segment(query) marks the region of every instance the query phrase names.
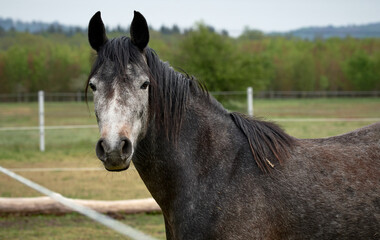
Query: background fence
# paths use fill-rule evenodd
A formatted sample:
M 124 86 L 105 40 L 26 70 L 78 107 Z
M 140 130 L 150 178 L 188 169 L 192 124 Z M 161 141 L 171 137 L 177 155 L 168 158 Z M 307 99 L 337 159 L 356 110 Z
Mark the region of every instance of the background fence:
M 380 91 L 253 91 L 253 97 L 260 99 L 292 98 L 333 98 L 348 97 L 352 98 L 365 97 L 380 97 Z M 45 92 L 45 101 L 63 102 L 68 101 L 76 101 L 78 102 L 85 101 L 85 96 L 84 92 Z M 33 93 L 27 93 L 5 94 L 0 94 L 0 102 L 34 102 L 38 101 L 38 93 L 37 92 Z M 212 95 L 217 96 L 246 95 L 246 91 L 223 91 L 219 92 L 210 92 Z M 92 95 L 90 92 L 88 95 L 88 100 L 92 102 Z
M 69 93 L 52 93 L 40 91 L 39 93 L 9 94 L 0 94 L 0 103 L 4 103 L 5 107 L 8 103 L 19 103 L 13 106 L 23 105 L 35 105 L 39 108 L 31 107 L 38 111 L 38 118 L 32 126 L 28 124 L 17 126 L 12 125 L 13 121 L 9 121 L 10 126 L 0 124 L 0 132 L 11 131 L 39 130 L 39 146 L 42 153 L 45 149 L 45 130 L 62 129 L 96 128 L 95 120 L 91 121 L 81 120 L 87 118 L 82 114 L 86 104 L 83 103 L 85 96 L 83 92 Z M 260 91 L 256 92 L 250 87 L 244 91 L 209 92 L 229 110 L 247 113 L 249 115 L 253 116 L 254 111 L 253 106 L 253 100 L 258 101 L 267 99 L 293 99 L 297 102 L 297 99 L 308 99 L 339 98 L 345 101 L 343 97 L 356 98 L 361 98 L 376 99 L 380 97 L 380 91 L 350 92 L 325 92 L 281 91 Z M 274 116 L 273 120 L 282 122 L 287 121 L 299 122 L 300 121 L 345 121 L 349 120 L 362 121 L 377 121 L 378 116 L 366 115 L 356 117 L 349 115 L 342 117 L 335 116 L 327 118 L 329 116 L 323 116 L 323 118 L 315 118 L 315 116 L 303 115 L 300 116 L 298 111 L 293 113 L 293 117 L 286 114 L 285 119 L 282 113 Z M 52 119 L 45 125 L 44 102 L 55 104 L 50 106 L 47 111 L 48 118 Z M 92 93 L 89 93 L 88 98 L 92 106 Z M 16 118 L 21 118 L 24 113 L 19 109 L 20 116 L 15 115 Z M 3 114 L 7 115 L 5 109 L 3 109 Z M 64 118 L 67 120 L 63 122 L 59 121 Z M 277 112 L 284 111 L 278 108 Z M 31 121 L 25 121 L 25 123 L 31 123 Z M 12 104 L 8 104 L 13 109 Z M 35 103 L 38 99 L 39 104 Z

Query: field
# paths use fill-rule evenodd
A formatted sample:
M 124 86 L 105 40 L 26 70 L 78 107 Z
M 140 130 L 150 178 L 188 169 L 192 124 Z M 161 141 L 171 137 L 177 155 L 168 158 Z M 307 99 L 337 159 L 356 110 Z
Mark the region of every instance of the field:
M 111 173 L 104 171 L 66 171 L 62 170 L 50 171 L 22 171 L 22 168 L 55 168 L 102 167 L 100 162 L 95 155 L 95 144 L 99 136 L 97 128 L 73 129 L 58 129 L 46 130 L 46 152 L 40 153 L 38 145 L 39 133 L 35 130 L 26 130 L 6 131 L 1 129 L 9 127 L 38 126 L 38 107 L 36 103 L 22 103 L 4 104 L 0 103 L 0 165 L 4 167 L 19 170 L 17 173 L 67 197 L 73 198 L 107 200 L 143 198 L 150 196 L 136 170 L 132 169 L 121 173 Z M 289 134 L 301 138 L 307 138 L 326 137 L 341 134 L 380 120 L 380 98 L 344 99 L 320 99 L 254 100 L 254 115 L 278 122 Z M 0 239 L 122 239 L 119 235 L 105 228 L 78 214 L 70 214 L 62 216 L 0 216 Z M 46 126 L 92 125 L 96 124 L 91 104 L 88 109 L 85 103 L 45 103 L 45 120 Z M 117 214 L 118 219 L 158 238 L 165 239 L 163 219 L 161 214 L 147 214 L 129 215 Z M 0 173 L 0 197 L 28 197 L 41 196 L 37 192 Z M 230 99 L 222 102 L 229 110 L 245 111 L 246 107 L 244 101 Z M 353 121 L 343 121 L 337 118 L 351 119 Z

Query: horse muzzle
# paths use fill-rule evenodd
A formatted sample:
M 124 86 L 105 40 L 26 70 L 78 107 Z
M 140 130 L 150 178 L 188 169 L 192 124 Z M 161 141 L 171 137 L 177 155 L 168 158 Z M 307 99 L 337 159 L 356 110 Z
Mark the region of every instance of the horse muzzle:
M 102 161 L 105 168 L 109 171 L 122 171 L 128 169 L 130 164 L 132 152 L 132 145 L 131 141 L 127 138 L 122 138 L 115 144 L 110 144 L 105 138 L 101 138 L 96 145 L 96 154 L 98 158 Z

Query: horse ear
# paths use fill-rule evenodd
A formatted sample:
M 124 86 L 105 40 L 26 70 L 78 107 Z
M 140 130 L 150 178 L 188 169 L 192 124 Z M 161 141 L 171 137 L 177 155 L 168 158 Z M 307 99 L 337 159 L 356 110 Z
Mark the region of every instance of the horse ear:
M 148 44 L 149 40 L 149 31 L 148 26 L 146 20 L 142 14 L 136 11 L 134 11 L 134 17 L 132 21 L 130 29 L 131 39 L 132 43 L 137 46 L 140 50 L 141 51 L 143 51 Z
M 91 19 L 89 23 L 88 32 L 88 36 L 89 42 L 92 48 L 97 51 L 107 42 L 108 38 L 107 39 L 105 28 L 102 20 L 100 11 L 98 11 Z

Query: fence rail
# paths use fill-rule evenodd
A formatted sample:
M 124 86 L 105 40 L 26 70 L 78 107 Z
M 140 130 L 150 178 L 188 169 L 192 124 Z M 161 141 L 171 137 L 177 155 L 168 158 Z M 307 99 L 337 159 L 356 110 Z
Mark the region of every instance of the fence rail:
M 330 98 L 349 97 L 353 98 L 358 97 L 380 97 L 380 91 L 253 91 L 253 98 L 264 98 L 268 99 L 273 98 L 273 99 L 278 98 Z M 60 102 L 75 101 L 80 102 L 85 101 L 85 96 L 84 92 L 61 92 L 59 93 L 45 92 L 45 101 L 54 102 Z M 34 93 L 27 93 L 5 94 L 0 94 L 0 102 L 38 102 L 38 92 Z M 245 91 L 211 91 L 210 93 L 215 96 L 240 95 L 244 95 L 248 93 Z M 91 93 L 88 93 L 88 100 L 91 101 L 93 97 Z
M 257 98 L 330 98 L 349 97 L 353 98 L 358 97 L 380 97 L 380 91 L 257 91 L 259 92 L 255 92 L 254 97 Z
M 84 92 L 57 92 L 59 93 L 51 92 L 45 92 L 45 101 L 54 102 L 66 102 L 75 101 L 80 102 L 85 101 L 85 96 Z M 18 93 L 14 94 L 0 94 L 0 102 L 37 102 L 38 100 L 38 93 Z M 88 94 L 88 100 L 92 101 L 92 94 Z

